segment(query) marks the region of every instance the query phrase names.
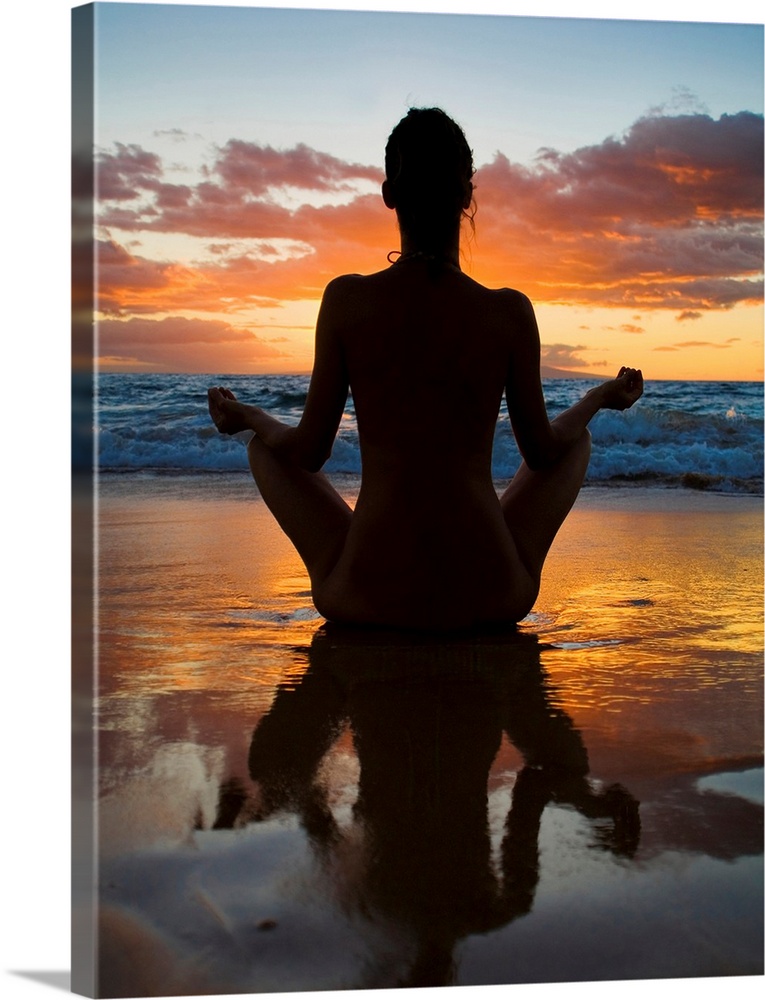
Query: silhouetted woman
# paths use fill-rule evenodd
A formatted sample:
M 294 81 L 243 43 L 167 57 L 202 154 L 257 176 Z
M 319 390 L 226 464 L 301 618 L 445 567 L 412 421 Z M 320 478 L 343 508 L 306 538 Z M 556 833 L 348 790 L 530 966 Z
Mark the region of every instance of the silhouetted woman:
M 526 616 L 535 601 L 545 557 L 583 482 L 590 455 L 589 421 L 601 408 L 626 410 L 643 394 L 642 373 L 625 367 L 550 423 L 541 388 L 539 336 L 531 302 L 517 290 L 485 288 L 460 271 L 460 225 L 472 202 L 473 155 L 459 126 L 439 109 L 412 109 L 392 131 L 386 147 L 383 200 L 398 216 L 402 252 L 391 266 L 371 275 L 343 275 L 326 287 L 317 322 L 315 361 L 304 412 L 298 427 L 286 426 L 256 406 L 243 404 L 225 387 L 209 389 L 210 414 L 221 433 L 255 432 L 248 448 L 250 468 L 264 500 L 301 555 L 310 576 L 314 603 L 321 614 L 336 622 L 434 630 L 517 622 Z M 352 510 L 320 471 L 330 454 L 350 387 L 355 402 L 363 475 L 356 507 Z M 494 432 L 503 391 L 523 463 L 500 498 L 492 482 L 491 461 Z

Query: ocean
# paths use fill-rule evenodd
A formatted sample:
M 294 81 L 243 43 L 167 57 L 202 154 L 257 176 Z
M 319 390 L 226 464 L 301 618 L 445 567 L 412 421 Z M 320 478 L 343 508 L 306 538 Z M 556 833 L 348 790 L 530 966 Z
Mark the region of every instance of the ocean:
M 586 484 L 624 487 L 632 485 L 711 490 L 716 492 L 761 494 L 763 490 L 763 382 L 656 381 L 647 383 L 643 398 L 628 412 L 601 411 L 591 422 L 593 449 Z M 309 377 L 293 375 L 100 374 L 96 382 L 97 462 L 100 473 L 159 475 L 180 474 L 249 473 L 243 441 L 220 435 L 209 420 L 205 393 L 209 385 L 226 384 L 242 399 L 259 405 L 288 424 L 297 424 L 305 402 Z M 360 475 L 361 466 L 355 410 L 350 395 L 332 454 L 324 470 L 331 474 Z M 498 480 L 511 478 L 520 461 L 504 402 L 497 421 L 493 458 L 493 476 Z M 543 386 L 550 418 L 571 405 L 600 380 L 576 379 L 545 379 Z

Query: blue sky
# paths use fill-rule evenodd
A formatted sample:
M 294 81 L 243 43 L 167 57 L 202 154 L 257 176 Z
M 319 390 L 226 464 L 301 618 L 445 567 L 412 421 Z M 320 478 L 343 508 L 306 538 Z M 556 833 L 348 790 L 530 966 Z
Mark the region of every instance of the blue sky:
M 165 128 L 197 129 L 210 141 L 225 141 L 234 134 L 281 146 L 300 140 L 344 158 L 367 163 L 380 161 L 381 139 L 410 104 L 439 104 L 468 126 L 478 163 L 488 160 L 498 148 L 524 163 L 544 144 L 565 152 L 619 133 L 651 108 L 670 105 L 678 110 L 704 110 L 713 115 L 742 110 L 762 111 L 762 35 L 751 25 L 620 21 L 563 18 L 367 13 L 104 4 L 100 21 L 100 140 L 136 141 Z

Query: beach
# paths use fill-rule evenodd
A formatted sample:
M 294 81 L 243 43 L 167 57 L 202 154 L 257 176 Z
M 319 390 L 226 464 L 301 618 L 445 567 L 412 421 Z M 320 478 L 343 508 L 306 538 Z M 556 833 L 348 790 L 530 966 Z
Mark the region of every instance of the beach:
M 329 629 L 313 607 L 304 568 L 245 475 L 101 475 L 98 485 L 98 713 L 101 993 L 105 996 L 164 995 L 762 975 L 762 499 L 757 496 L 668 489 L 586 487 L 551 549 L 536 607 L 515 633 L 432 638 Z M 359 481 L 340 474 L 336 485 L 352 503 Z

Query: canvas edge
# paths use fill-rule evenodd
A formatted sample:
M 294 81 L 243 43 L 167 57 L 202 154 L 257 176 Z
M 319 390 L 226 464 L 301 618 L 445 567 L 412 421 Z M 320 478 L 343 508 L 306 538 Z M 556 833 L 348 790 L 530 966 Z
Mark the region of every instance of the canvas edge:
M 72 185 L 71 250 L 72 272 L 71 314 L 71 389 L 72 425 L 71 451 L 72 525 L 71 581 L 72 587 L 72 740 L 71 991 L 89 997 L 97 996 L 97 876 L 96 793 L 97 759 L 95 739 L 96 615 L 95 557 L 96 551 L 96 522 L 94 444 L 95 384 L 94 286 L 94 124 L 95 4 L 91 3 L 71 10 L 72 44 L 71 100 L 72 104 Z

